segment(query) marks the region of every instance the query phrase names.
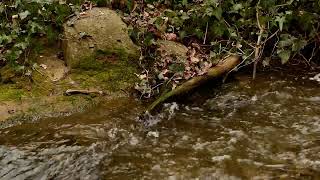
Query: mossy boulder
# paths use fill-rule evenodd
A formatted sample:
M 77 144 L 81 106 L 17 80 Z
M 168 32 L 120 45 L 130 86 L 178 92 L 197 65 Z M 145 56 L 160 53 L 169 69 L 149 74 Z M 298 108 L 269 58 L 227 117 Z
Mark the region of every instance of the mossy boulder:
M 89 59 L 91 64 L 93 60 L 100 61 L 96 57 L 98 52 L 107 52 L 108 55 L 112 55 L 111 60 L 126 60 L 133 61 L 138 59 L 140 55 L 138 46 L 135 45 L 130 38 L 128 32 L 128 28 L 119 15 L 114 11 L 107 8 L 93 8 L 92 10 L 86 11 L 84 16 L 72 18 L 64 26 L 64 32 L 63 49 L 66 62 L 69 67 L 73 69 L 80 67 L 78 66 L 88 65 Z

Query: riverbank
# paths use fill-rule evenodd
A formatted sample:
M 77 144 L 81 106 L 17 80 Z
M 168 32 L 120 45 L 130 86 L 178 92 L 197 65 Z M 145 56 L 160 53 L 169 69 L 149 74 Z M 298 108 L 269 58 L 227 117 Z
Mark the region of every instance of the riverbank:
M 107 8 L 95 8 L 86 12 L 86 17 L 71 17 L 63 26 L 63 39 L 55 42 L 50 42 L 48 37 L 38 37 L 35 48 L 27 51 L 29 54 L 25 57 L 23 65 L 12 63 L 8 63 L 0 67 L 0 123 L 7 120 L 26 119 L 35 119 L 54 116 L 67 115 L 87 109 L 102 101 L 130 95 L 134 84 L 137 80 L 139 52 L 139 47 L 135 45 L 129 37 L 127 25 L 121 20 L 121 16 L 114 11 Z
M 0 72 L 1 76 L 0 95 L 0 120 L 29 117 L 47 117 L 81 111 L 103 100 L 119 96 L 128 96 L 132 93 L 129 89 L 134 88 L 141 98 L 157 98 L 164 92 L 171 91 L 198 79 L 206 79 L 211 69 L 220 66 L 227 57 L 237 57 L 237 64 L 226 69 L 236 70 L 249 66 L 254 78 L 259 70 L 274 64 L 279 68 L 286 64 L 294 63 L 297 54 L 303 57 L 298 62 L 306 65 L 310 68 L 316 66 L 317 62 L 310 61 L 316 57 L 317 49 L 317 40 L 308 42 L 313 45 L 305 50 L 313 49 L 311 56 L 307 60 L 302 51 L 306 42 L 298 40 L 293 35 L 283 34 L 286 28 L 274 26 L 268 30 L 274 34 L 264 32 L 259 24 L 258 30 L 255 24 L 241 24 L 247 28 L 256 31 L 262 30 L 258 37 L 266 40 L 262 43 L 255 43 L 256 36 L 246 35 L 247 31 L 234 32 L 234 28 L 218 26 L 215 30 L 209 28 L 209 24 L 222 23 L 226 23 L 226 19 L 221 19 L 222 13 L 232 17 L 229 11 L 206 15 L 207 22 L 193 25 L 199 30 L 196 34 L 188 29 L 185 25 L 200 18 L 193 10 L 201 12 L 205 10 L 200 4 L 194 3 L 187 5 L 172 4 L 179 10 L 173 10 L 171 5 L 163 6 L 157 2 L 146 4 L 142 2 L 135 7 L 129 14 L 125 8 L 119 12 L 92 2 L 86 2 L 79 7 L 74 9 L 73 5 L 55 2 L 51 4 L 34 4 L 22 3 L 11 9 L 10 13 L 25 10 L 6 22 L 14 27 L 34 18 L 40 15 L 28 9 L 36 5 L 40 5 L 45 12 L 50 7 L 68 11 L 55 14 L 57 19 L 46 19 L 43 23 L 51 22 L 55 24 L 47 32 L 37 30 L 26 36 L 26 42 L 11 41 L 15 34 L 8 36 L 3 40 L 6 44 L 0 50 L 4 52 L 0 57 Z M 264 48 L 271 46 L 280 48 L 276 52 L 274 48 L 269 56 L 263 56 Z M 38 45 L 41 38 L 49 42 L 42 48 Z M 247 40 L 236 39 L 237 33 L 242 34 Z M 278 42 L 274 44 L 267 44 L 277 38 Z M 56 43 L 60 45 L 52 47 L 46 45 Z M 239 14 L 244 9 L 239 7 Z M 58 18 L 61 13 L 62 20 Z M 220 40 L 225 38 L 229 40 Z

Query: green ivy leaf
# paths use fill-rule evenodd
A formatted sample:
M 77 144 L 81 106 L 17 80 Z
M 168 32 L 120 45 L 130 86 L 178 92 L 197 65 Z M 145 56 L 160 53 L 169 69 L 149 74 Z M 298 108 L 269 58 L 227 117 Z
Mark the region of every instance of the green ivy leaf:
M 190 18 L 187 14 L 188 13 L 183 12 L 181 18 L 182 20 L 186 20 Z
M 217 22 L 213 24 L 212 29 L 213 32 L 216 37 L 221 37 L 227 30 L 228 32 L 228 30 L 224 24 Z
M 19 16 L 21 20 L 25 19 L 29 14 L 30 16 L 30 13 L 27 9 L 26 11 L 19 13 Z
M 186 6 L 188 4 L 188 0 L 182 0 L 182 2 L 181 2 L 183 6 Z
M 14 7 L 16 8 L 23 3 L 22 2 L 21 0 L 16 0 L 15 3 Z
M 234 11 L 238 11 L 242 9 L 243 9 L 243 5 L 240 3 L 236 4 L 234 4 L 232 8 L 233 10 Z
M 2 44 L 11 43 L 12 41 L 13 40 L 11 36 L 3 35 L 1 35 L 0 38 L 0 44 Z
M 194 32 L 194 33 L 199 39 L 203 37 L 204 34 L 202 30 L 198 28 L 196 28 Z
M 281 32 L 283 29 L 283 25 L 286 20 L 285 16 L 276 16 L 276 17 L 275 21 L 278 22 L 279 28 Z
M 283 34 L 280 36 L 281 40 L 279 42 L 279 46 L 280 48 L 284 48 L 292 45 L 293 43 L 297 38 L 294 37 L 289 34 Z
M 5 5 L 0 2 L 0 13 L 6 12 L 5 11 Z
M 28 22 L 28 26 L 29 30 L 28 28 L 30 34 L 36 33 L 36 32 L 44 30 L 43 29 L 43 27 L 37 23 L 32 21 L 30 21 Z
M 303 39 L 298 39 L 295 41 L 294 42 L 292 46 L 292 51 L 299 51 L 304 48 L 307 44 L 307 41 Z
M 291 55 L 291 51 L 289 50 L 282 50 L 278 51 L 278 57 L 281 59 L 281 63 L 284 64 L 288 62 Z
M 205 11 L 204 15 L 207 16 L 211 17 L 213 13 L 213 8 L 211 7 L 209 7 L 205 9 Z
M 21 43 L 16 43 L 14 47 L 16 47 L 20 49 L 25 50 L 28 46 L 29 44 L 26 42 L 19 42 Z
M 212 13 L 218 20 L 221 20 L 223 11 L 221 7 L 218 7 L 216 8 L 212 11 Z

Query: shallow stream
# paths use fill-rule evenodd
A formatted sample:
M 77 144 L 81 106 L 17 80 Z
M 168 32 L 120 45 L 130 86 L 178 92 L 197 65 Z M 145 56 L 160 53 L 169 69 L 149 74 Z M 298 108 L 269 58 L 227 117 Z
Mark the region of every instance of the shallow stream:
M 320 83 L 308 81 L 309 76 L 302 73 L 298 75 L 274 73 L 261 73 L 254 82 L 248 75 L 239 75 L 238 80 L 227 83 L 220 87 L 207 90 L 205 94 L 195 93 L 184 103 L 174 103 L 166 104 L 163 112 L 142 122 L 137 118 L 144 109 L 144 105 L 132 99 L 123 98 L 119 100 L 99 105 L 93 110 L 72 115 L 68 117 L 43 119 L 36 122 L 23 124 L 0 130 L 0 180 L 29 179 L 86 179 L 90 180 L 99 179 L 230 179 L 320 179 Z

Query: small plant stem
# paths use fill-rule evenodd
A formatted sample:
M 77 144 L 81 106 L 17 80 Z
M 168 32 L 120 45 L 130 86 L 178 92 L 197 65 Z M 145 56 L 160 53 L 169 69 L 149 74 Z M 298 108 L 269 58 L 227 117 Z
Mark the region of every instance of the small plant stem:
M 260 50 L 261 52 L 261 46 L 262 36 L 264 32 L 264 30 L 263 26 L 261 26 L 259 19 L 259 12 L 257 7 L 256 17 L 257 21 L 257 25 L 259 29 L 259 33 L 257 41 L 255 48 L 254 64 L 253 71 L 253 79 L 255 79 L 256 75 L 257 65 L 260 59 L 261 54 Z
M 206 44 L 206 41 L 208 29 L 208 23 L 207 21 L 206 28 L 204 39 L 203 44 Z

